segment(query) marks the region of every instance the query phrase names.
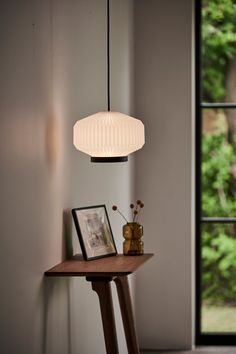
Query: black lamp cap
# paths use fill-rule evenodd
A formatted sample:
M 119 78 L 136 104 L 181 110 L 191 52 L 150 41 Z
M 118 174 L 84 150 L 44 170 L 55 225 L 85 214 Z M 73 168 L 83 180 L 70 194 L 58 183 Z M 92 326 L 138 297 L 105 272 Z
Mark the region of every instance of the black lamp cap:
M 111 163 L 124 162 L 128 161 L 128 156 L 120 156 L 116 157 L 91 157 L 91 162 L 96 163 Z

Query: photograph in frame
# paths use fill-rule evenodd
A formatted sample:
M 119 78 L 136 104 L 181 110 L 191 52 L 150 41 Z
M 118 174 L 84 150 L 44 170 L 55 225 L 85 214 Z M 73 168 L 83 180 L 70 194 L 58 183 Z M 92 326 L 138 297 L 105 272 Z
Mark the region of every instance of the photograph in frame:
M 117 252 L 108 216 L 105 204 L 97 206 L 93 206 L 76 208 L 72 209 L 72 214 L 75 225 L 79 239 L 80 244 L 83 256 L 85 260 L 90 260 L 110 256 L 116 255 Z

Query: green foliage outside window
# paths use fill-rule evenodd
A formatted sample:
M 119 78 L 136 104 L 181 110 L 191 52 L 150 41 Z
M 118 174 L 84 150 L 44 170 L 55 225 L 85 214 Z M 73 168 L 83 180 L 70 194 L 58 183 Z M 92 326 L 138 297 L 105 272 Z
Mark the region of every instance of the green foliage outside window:
M 236 54 L 236 0 L 202 0 L 202 64 L 202 81 L 203 101 L 208 102 L 223 102 L 226 95 L 227 86 L 226 83 L 230 60 L 234 58 Z M 236 217 L 236 181 L 232 171 L 236 164 L 236 144 L 229 144 L 226 133 L 203 134 L 202 141 L 202 175 L 201 179 L 202 187 L 202 216 L 209 217 Z M 202 295 L 204 300 L 209 303 L 223 303 L 236 305 L 236 224 L 215 224 L 203 223 L 201 236 L 202 248 Z
M 236 27 L 236 10 L 235 1 L 231 0 L 202 0 L 202 70 L 203 96 L 204 100 L 209 102 L 220 101 L 224 98 L 225 92 L 225 76 L 229 59 L 232 58 L 235 53 L 236 33 L 235 31 Z
M 236 303 L 236 228 L 234 224 L 207 224 L 202 224 L 202 260 L 203 264 L 202 281 L 203 299 L 209 302 L 226 303 Z M 224 134 L 208 135 L 203 137 L 202 142 L 202 216 L 211 217 L 236 216 L 236 206 L 235 197 L 230 187 L 231 181 L 231 166 L 234 160 L 234 155 L 232 146 L 226 142 Z
M 231 166 L 234 161 L 234 154 L 232 146 L 225 140 L 225 136 L 221 133 L 216 135 L 204 135 L 202 141 L 202 216 L 211 217 L 219 217 L 236 216 L 236 205 L 235 198 L 232 191 L 230 190 L 231 176 Z

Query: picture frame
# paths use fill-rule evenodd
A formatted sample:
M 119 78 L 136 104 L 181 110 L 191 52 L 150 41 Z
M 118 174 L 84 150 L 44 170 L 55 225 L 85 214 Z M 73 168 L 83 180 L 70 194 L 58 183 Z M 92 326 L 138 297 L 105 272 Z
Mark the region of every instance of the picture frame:
M 79 240 L 84 260 L 91 260 L 116 255 L 117 251 L 110 224 L 107 212 L 105 205 L 97 205 L 95 206 L 91 206 L 75 208 L 71 210 Z

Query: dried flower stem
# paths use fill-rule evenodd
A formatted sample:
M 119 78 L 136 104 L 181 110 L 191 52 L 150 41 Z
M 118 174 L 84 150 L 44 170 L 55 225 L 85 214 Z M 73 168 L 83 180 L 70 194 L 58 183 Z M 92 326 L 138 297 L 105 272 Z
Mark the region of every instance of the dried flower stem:
M 138 215 L 137 216 L 136 222 L 138 223 L 139 218 L 141 210 L 140 208 Z
M 116 205 L 113 205 L 112 209 L 114 210 L 112 211 L 117 211 L 126 222 L 128 223 L 128 221 L 125 217 L 120 211 L 117 207 Z
M 144 206 L 144 204 L 141 200 L 137 200 L 136 203 L 135 208 L 133 214 L 133 222 L 137 222 L 138 224 L 138 220 L 140 215 L 141 210 Z
M 133 221 L 134 223 L 137 216 L 139 211 L 138 210 L 138 205 L 136 205 L 136 207 L 133 213 Z
M 128 223 L 128 221 L 125 217 L 119 210 L 118 208 L 117 211 L 117 212 L 122 216 L 124 220 Z

